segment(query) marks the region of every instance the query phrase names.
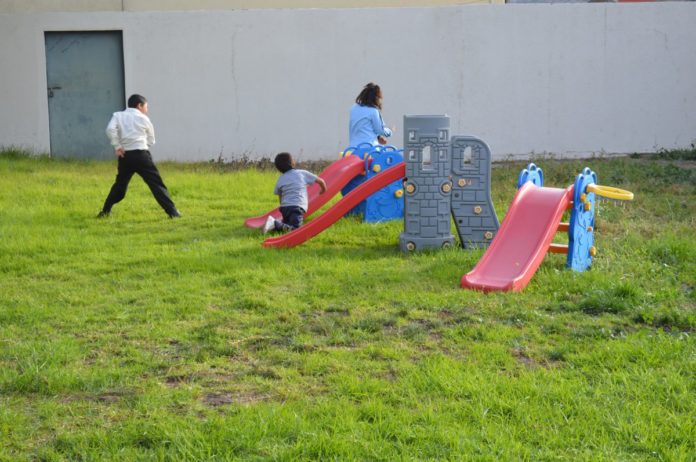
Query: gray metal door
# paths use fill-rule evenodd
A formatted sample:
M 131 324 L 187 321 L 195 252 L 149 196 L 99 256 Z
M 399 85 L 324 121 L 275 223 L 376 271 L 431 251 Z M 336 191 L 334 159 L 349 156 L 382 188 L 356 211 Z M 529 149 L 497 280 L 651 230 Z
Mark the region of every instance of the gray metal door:
M 105 134 L 105 128 L 112 113 L 125 108 L 122 36 L 121 31 L 101 31 L 97 32 L 45 32 L 45 39 L 50 139 L 51 155 L 57 157 L 88 158 L 113 158 L 113 151 Z

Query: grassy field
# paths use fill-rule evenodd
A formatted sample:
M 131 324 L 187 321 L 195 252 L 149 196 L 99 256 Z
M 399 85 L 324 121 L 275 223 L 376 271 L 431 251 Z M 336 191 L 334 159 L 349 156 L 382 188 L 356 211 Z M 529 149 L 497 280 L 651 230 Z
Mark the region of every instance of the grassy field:
M 304 245 L 290 250 L 263 249 L 261 233 L 242 227 L 243 219 L 275 207 L 274 172 L 219 164 L 159 164 L 183 219 L 169 220 L 136 176 L 126 198 L 107 219 L 95 219 L 115 175 L 115 162 L 64 161 L 29 157 L 9 150 L 0 155 L 0 461 L 259 460 L 646 460 L 693 461 L 696 453 L 696 151 L 672 152 L 657 156 L 576 161 L 538 160 L 549 186 L 566 187 L 586 164 L 598 173 L 599 183 L 634 191 L 637 200 L 626 204 L 600 202 L 596 242 L 599 251 L 592 271 L 576 274 L 564 269 L 564 256 L 549 254 L 524 292 L 484 294 L 459 289 L 459 280 L 483 254 L 455 249 L 405 256 L 397 249 L 402 222 L 371 225 L 347 218 Z M 521 163 L 500 163 L 493 168 L 493 201 L 501 220 L 513 196 Z

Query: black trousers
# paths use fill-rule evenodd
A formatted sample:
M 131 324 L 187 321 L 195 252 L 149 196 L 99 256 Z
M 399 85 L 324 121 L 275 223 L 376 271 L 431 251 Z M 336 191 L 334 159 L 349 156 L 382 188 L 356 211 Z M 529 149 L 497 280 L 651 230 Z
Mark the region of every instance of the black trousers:
M 152 159 L 150 152 L 147 150 L 133 150 L 125 152 L 124 156 L 118 158 L 118 172 L 114 183 L 107 197 L 102 210 L 107 213 L 110 212 L 113 205 L 119 202 L 125 197 L 130 180 L 135 173 L 141 176 L 150 189 L 154 197 L 167 214 L 171 215 L 176 213 L 176 208 L 162 179 L 159 172 Z
M 283 231 L 291 231 L 302 226 L 305 210 L 298 206 L 285 206 L 279 208 L 282 215 L 282 222 L 276 220 L 275 225 L 276 230 Z

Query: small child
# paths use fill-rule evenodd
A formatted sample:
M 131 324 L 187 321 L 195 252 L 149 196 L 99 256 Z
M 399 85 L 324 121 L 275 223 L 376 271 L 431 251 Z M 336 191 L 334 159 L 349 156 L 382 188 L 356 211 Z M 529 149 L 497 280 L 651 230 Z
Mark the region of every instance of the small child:
M 291 231 L 303 225 L 304 215 L 308 208 L 307 186 L 315 182 L 319 185 L 321 195 L 326 191 L 326 184 L 324 180 L 310 172 L 295 168 L 295 163 L 291 154 L 284 152 L 276 155 L 274 162 L 275 166 L 282 174 L 275 185 L 274 194 L 279 196 L 282 221 L 275 220 L 272 216 L 268 217 L 263 229 L 264 235 L 272 230 L 285 231 Z

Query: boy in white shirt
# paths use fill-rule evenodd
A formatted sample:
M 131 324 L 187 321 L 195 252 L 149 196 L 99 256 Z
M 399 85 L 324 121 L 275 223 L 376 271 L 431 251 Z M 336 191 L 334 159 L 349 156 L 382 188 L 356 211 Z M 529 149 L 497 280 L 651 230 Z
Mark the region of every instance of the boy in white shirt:
M 127 110 L 114 113 L 106 129 L 106 133 L 118 158 L 118 171 L 115 182 L 112 187 L 102 209 L 98 215 L 99 218 L 109 216 L 113 205 L 119 202 L 125 197 L 128 185 L 134 173 L 138 173 L 147 184 L 156 200 L 170 218 L 176 218 L 181 216 L 174 204 L 154 162 L 148 148 L 155 143 L 154 128 L 148 116 L 148 104 L 146 98 L 137 94 L 129 96 Z
M 301 226 L 308 207 L 308 201 L 307 186 L 315 182 L 319 185 L 321 195 L 326 191 L 326 184 L 323 179 L 306 170 L 296 169 L 294 160 L 289 152 L 278 153 L 274 160 L 275 166 L 282 174 L 277 181 L 273 193 L 279 196 L 282 221 L 276 220 L 271 216 L 268 217 L 263 229 L 264 234 L 272 230 L 281 231 L 291 231 Z

